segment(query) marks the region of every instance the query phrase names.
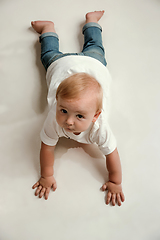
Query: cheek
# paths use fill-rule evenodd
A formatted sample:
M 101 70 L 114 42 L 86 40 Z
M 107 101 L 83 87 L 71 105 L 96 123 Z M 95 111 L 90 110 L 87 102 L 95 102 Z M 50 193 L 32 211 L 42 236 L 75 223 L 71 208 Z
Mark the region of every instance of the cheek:
M 89 121 L 82 121 L 82 122 L 77 125 L 78 126 L 79 125 L 80 128 L 84 128 L 85 130 L 88 129 L 89 125 L 90 127 L 91 122 Z

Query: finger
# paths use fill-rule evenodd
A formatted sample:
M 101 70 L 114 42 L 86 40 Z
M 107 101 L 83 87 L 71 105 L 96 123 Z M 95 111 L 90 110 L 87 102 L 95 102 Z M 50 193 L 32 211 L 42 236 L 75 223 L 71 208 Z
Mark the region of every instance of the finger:
M 33 185 L 32 188 L 34 189 L 39 186 L 39 181 Z
M 105 191 L 107 188 L 107 183 L 106 183 L 102 186 L 101 190 L 102 188 L 102 191 Z
M 57 184 L 55 182 L 52 186 L 53 191 L 55 191 L 57 187 Z
M 47 200 L 49 195 L 50 189 L 51 188 L 47 188 L 45 194 L 45 199 Z
M 111 192 L 109 192 L 108 191 L 107 196 L 106 204 L 109 204 L 111 199 Z
M 46 188 L 43 187 L 41 191 L 40 190 L 39 198 L 43 198 L 41 197 L 45 194 Z
M 41 190 L 42 188 L 42 186 L 39 186 L 36 191 L 35 194 L 37 196 Z
M 121 199 L 120 194 L 117 194 L 117 202 L 120 207 L 121 205 Z
M 112 205 L 115 206 L 116 202 L 116 194 L 112 194 Z
M 125 201 L 125 197 L 123 193 L 123 192 L 120 193 L 121 201 L 124 202 Z

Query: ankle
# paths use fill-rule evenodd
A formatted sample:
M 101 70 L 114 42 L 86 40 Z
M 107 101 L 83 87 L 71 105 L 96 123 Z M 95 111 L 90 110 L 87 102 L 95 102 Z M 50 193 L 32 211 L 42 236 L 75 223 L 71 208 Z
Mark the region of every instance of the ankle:
M 52 22 L 47 22 L 49 23 L 45 24 L 43 28 L 42 29 L 41 35 L 42 34 L 48 32 L 55 32 L 54 23 Z
M 42 34 L 48 32 L 55 32 L 54 23 L 50 21 L 34 21 L 30 23 L 32 24 L 32 26 L 37 33 Z
M 98 21 L 94 19 L 86 19 L 86 23 L 85 21 L 86 24 L 91 22 L 98 23 Z
M 98 23 L 98 22 L 97 18 L 93 16 L 89 13 L 87 13 L 86 16 L 86 23 L 93 22 Z
M 102 16 L 103 16 L 104 12 L 105 11 L 96 11 L 92 12 L 88 12 L 86 15 L 86 23 L 93 22 L 98 23 Z

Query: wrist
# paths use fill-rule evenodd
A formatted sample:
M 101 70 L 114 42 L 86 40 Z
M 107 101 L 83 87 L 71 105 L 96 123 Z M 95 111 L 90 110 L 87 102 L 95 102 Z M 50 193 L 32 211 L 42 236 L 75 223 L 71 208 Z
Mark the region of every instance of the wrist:
M 41 176 L 44 177 L 49 177 L 53 176 L 54 172 L 53 169 L 53 165 L 52 167 L 45 167 L 41 168 Z
M 122 182 L 117 182 L 110 180 L 108 181 L 116 185 L 120 185 L 121 183 Z
M 45 179 L 49 179 L 49 178 L 53 177 L 53 175 L 49 176 L 47 176 L 41 175 L 41 178 Z
M 122 179 L 121 174 L 116 174 L 118 173 L 114 174 L 109 174 L 109 182 L 111 182 L 118 185 L 122 183 Z

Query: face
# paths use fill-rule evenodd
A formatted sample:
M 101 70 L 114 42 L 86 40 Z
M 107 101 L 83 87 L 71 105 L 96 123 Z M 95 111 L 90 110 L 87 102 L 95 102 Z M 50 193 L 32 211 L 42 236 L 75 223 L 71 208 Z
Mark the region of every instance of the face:
M 102 111 L 96 111 L 96 104 L 92 94 L 86 93 L 88 94 L 84 94 L 82 98 L 76 99 L 72 99 L 70 100 L 61 98 L 59 95 L 57 101 L 56 117 L 57 123 L 58 123 L 60 127 L 64 128 L 64 130 L 68 132 L 72 132 L 75 134 L 79 134 L 84 131 L 88 129 L 91 124 L 91 123 L 96 121 L 101 112 Z

